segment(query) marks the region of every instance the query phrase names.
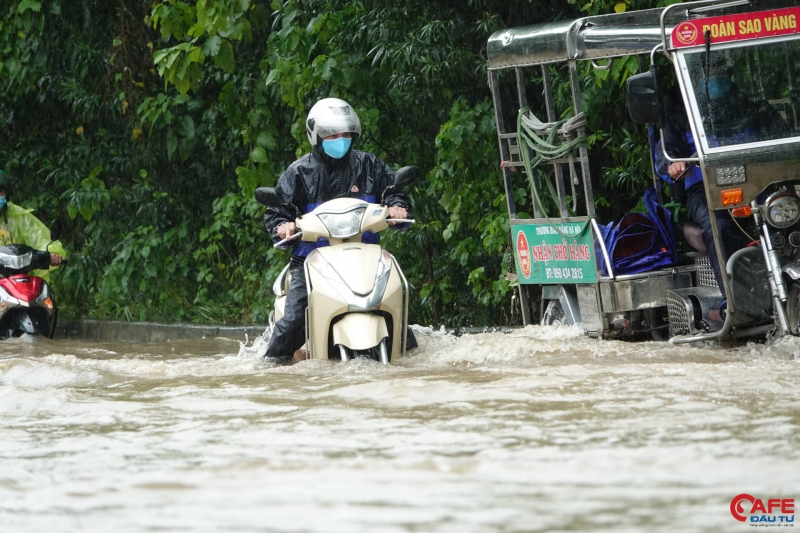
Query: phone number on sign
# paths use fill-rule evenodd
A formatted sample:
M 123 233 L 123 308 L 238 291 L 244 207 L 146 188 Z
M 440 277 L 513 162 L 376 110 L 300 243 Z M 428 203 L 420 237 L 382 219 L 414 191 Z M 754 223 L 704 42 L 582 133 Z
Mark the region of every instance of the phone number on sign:
M 547 279 L 583 279 L 583 270 L 580 268 L 560 267 L 562 268 L 545 268 L 545 275 Z

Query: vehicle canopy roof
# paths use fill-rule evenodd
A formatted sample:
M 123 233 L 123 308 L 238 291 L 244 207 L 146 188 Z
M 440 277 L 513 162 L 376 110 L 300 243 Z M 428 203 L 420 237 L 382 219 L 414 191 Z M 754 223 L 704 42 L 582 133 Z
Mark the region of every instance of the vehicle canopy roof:
M 489 39 L 487 44 L 488 66 L 490 70 L 538 65 L 578 59 L 587 60 L 650 53 L 654 47 L 662 42 L 660 20 L 664 7 L 632 12 L 587 17 L 571 21 L 561 21 L 507 29 L 496 32 Z M 676 11 L 670 14 L 666 29 L 668 33 L 674 25 L 685 18 L 685 12 Z
M 488 70 L 530 66 L 574 60 L 590 60 L 648 53 L 662 41 L 661 16 L 666 8 L 644 10 L 587 17 L 569 21 L 560 21 L 502 30 L 494 33 L 487 42 Z M 711 2 L 685 3 L 686 8 L 670 9 L 665 20 L 665 30 L 668 37 L 675 25 L 688 19 L 716 16 L 720 9 L 727 13 L 745 12 L 800 5 L 797 0 L 751 0 L 750 5 L 741 5 L 723 0 Z

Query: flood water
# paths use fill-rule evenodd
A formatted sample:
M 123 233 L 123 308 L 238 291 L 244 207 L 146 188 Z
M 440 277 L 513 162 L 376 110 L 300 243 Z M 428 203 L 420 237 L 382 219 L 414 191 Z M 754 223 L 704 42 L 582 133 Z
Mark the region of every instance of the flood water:
M 0 342 L 0 531 L 275 531 L 368 532 L 701 531 L 752 531 L 752 525 L 734 520 L 729 509 L 732 497 L 744 492 L 762 498 L 800 498 L 800 339 L 782 339 L 771 344 L 675 346 L 660 342 L 630 343 L 585 339 L 576 329 L 531 327 L 512 332 L 457 336 L 418 327 L 419 348 L 388 368 L 370 361 L 331 362 L 311 361 L 280 367 L 260 362 L 261 339 L 244 346 L 234 340 L 212 339 L 155 344 L 93 343 L 27 338 Z

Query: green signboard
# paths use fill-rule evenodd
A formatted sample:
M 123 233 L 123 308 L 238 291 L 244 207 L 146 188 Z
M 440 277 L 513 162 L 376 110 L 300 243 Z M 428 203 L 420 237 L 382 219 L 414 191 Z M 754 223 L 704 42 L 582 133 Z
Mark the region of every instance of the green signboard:
M 523 284 L 568 284 L 595 283 L 597 279 L 596 264 L 590 229 L 582 222 L 566 222 L 568 223 L 512 225 L 512 235 L 515 247 L 515 254 L 519 282 Z

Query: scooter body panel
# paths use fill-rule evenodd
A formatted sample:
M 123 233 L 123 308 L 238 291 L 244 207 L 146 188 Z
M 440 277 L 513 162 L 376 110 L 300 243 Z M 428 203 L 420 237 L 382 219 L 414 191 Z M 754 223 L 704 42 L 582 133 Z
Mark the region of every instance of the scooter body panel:
M 309 289 L 307 345 L 313 358 L 319 359 L 340 358 L 338 353 L 329 353 L 330 344 L 334 346 L 341 344 L 352 350 L 366 350 L 377 346 L 383 338 L 391 337 L 391 355 L 396 358 L 401 352 L 402 331 L 404 318 L 404 297 L 400 275 L 393 260 L 387 274 L 377 279 L 379 264 L 384 250 L 378 245 L 346 242 L 316 249 L 312 254 L 319 254 L 326 263 L 319 262 L 310 253 L 305 266 Z M 385 315 L 391 316 L 391 331 L 386 319 Z
M 41 294 L 44 281 L 41 277 L 24 274 L 18 274 L 0 279 L 0 286 L 8 292 L 13 297 L 25 302 L 30 302 L 37 298 Z
M 363 296 L 371 293 L 375 286 L 375 280 L 379 260 L 381 256 L 381 246 L 373 244 L 353 243 L 342 243 L 344 244 L 318 248 L 319 252 L 329 264 L 333 266 L 344 282 L 355 294 Z
M 41 334 L 52 339 L 55 331 L 57 313 L 55 301 L 47 283 L 42 278 L 26 274 L 18 274 L 0 279 L 0 338 L 17 337 L 23 334 Z
M 317 359 L 328 359 L 328 335 L 331 323 L 334 318 L 347 312 L 348 306 L 340 294 L 329 280 L 320 274 L 316 269 L 310 267 L 306 262 L 306 276 L 311 289 L 308 296 L 308 320 L 306 336 L 306 345 L 310 352 L 311 357 Z

